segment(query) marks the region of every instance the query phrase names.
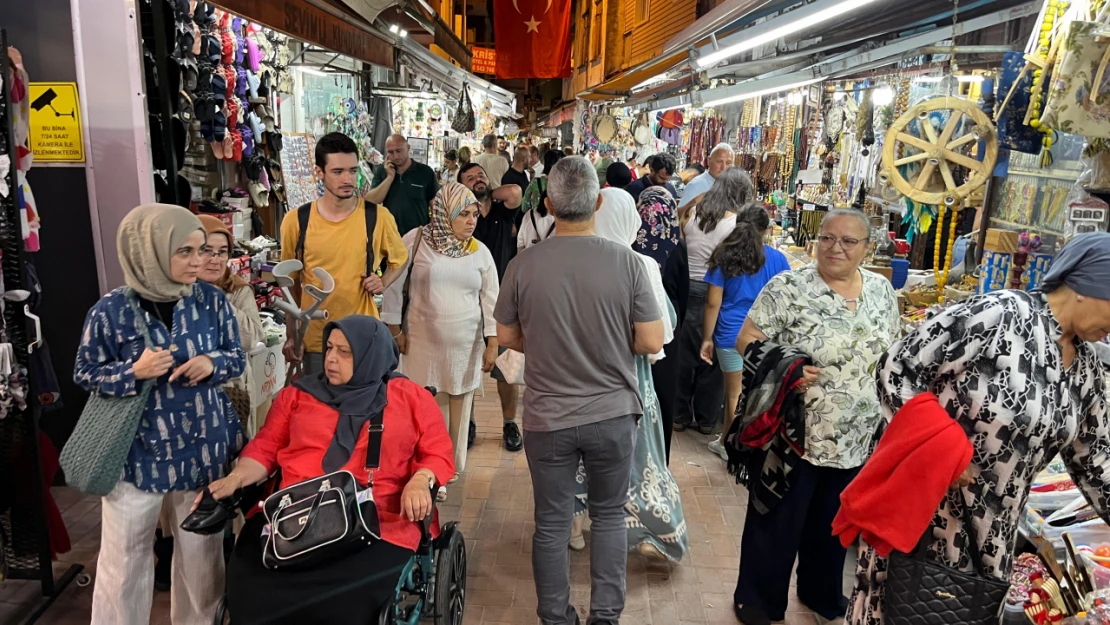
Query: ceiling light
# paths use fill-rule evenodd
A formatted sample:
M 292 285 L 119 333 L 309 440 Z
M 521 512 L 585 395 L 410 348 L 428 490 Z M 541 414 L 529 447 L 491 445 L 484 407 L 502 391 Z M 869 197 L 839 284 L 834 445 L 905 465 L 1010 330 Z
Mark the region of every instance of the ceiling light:
M 658 75 L 647 79 L 631 88 L 630 91 L 635 91 L 657 83 L 665 82 L 667 78 L 665 74 L 661 75 Z
M 796 89 L 823 81 L 825 78 L 815 78 L 792 84 L 755 91 L 734 96 L 730 96 L 715 100 L 704 102 L 704 107 L 711 107 L 762 96 L 769 95 L 791 90 Z
M 792 91 L 788 96 L 788 101 L 791 105 L 796 106 L 801 105 L 804 99 L 804 95 L 799 91 Z
M 887 106 L 894 100 L 894 92 L 892 88 L 886 84 L 873 90 L 872 96 L 873 103 L 878 106 Z
M 968 83 L 981 82 L 984 80 L 984 76 L 979 74 L 973 75 L 959 75 L 955 77 L 959 83 Z M 945 78 L 941 76 L 921 76 L 914 79 L 915 82 L 924 83 L 939 83 Z
M 841 101 L 845 99 L 846 95 L 846 93 L 841 91 L 838 91 L 833 93 L 833 97 L 834 101 Z
M 408 31 L 404 29 L 400 29 L 399 35 L 402 39 L 407 37 L 408 33 Z
M 389 27 L 389 31 L 394 34 L 397 34 L 400 30 L 398 25 L 396 24 L 391 24 Z
M 330 77 L 334 76 L 337 72 L 329 72 L 318 69 L 312 67 L 304 66 L 293 66 L 296 67 L 301 71 L 305 73 L 317 76 L 324 77 Z
M 714 65 L 718 62 L 742 52 L 755 49 L 789 35 L 809 28 L 815 25 L 861 7 L 876 0 L 843 0 L 843 1 L 799 19 L 794 19 L 780 27 L 771 30 L 728 46 L 699 58 L 697 62 L 698 66 L 703 69 Z M 790 13 L 785 13 L 779 18 L 789 20 Z M 797 9 L 798 12 L 806 9 Z

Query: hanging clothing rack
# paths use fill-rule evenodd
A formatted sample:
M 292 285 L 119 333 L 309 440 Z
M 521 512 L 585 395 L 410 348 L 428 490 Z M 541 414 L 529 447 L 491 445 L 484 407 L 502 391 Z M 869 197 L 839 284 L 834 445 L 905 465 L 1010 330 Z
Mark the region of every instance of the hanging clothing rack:
M 23 622 L 31 624 L 41 617 L 70 582 L 80 577 L 79 584 L 87 583 L 89 576 L 82 574 L 83 565 L 74 564 L 55 579 L 46 506 L 47 487 L 42 478 L 42 452 L 39 422 L 41 411 L 29 355 L 41 342 L 37 319 L 26 304 L 7 301 L 3 306 L 3 332 L 12 346 L 15 360 L 28 370 L 26 408 L 21 410 L 14 404 L 0 422 L 0 580 L 39 580 L 42 599 Z M 31 261 L 24 250 L 18 196 L 10 72 L 7 31 L 0 29 L 0 77 L 4 85 L 0 92 L 0 146 L 12 161 L 5 180 L 9 192 L 6 197 L 0 196 L 0 271 L 3 277 L 3 290 L 25 289 L 29 283 L 26 266 Z

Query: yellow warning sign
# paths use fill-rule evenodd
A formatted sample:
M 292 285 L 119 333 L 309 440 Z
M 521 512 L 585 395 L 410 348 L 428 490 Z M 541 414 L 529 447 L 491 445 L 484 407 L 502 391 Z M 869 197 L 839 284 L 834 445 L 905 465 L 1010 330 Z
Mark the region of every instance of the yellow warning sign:
M 76 83 L 58 83 L 30 82 L 29 87 L 30 103 L 30 133 L 31 145 L 35 162 L 76 163 L 85 162 L 81 117 Z

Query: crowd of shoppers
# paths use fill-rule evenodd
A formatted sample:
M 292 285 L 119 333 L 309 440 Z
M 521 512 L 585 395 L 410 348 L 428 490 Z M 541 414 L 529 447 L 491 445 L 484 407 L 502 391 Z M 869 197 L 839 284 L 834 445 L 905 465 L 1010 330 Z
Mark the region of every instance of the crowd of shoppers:
M 323 321 L 312 323 L 301 354 L 286 344 L 287 357 L 305 362 L 307 372 L 256 415 L 246 355 L 265 339 L 252 288 L 227 269 L 235 238 L 221 220 L 163 204 L 137 207 L 121 223 L 116 244 L 126 281 L 89 310 L 75 369 L 77 384 L 104 397 L 125 397 L 153 385 L 117 484 L 102 501 L 101 550 L 93 598 L 93 624 L 148 623 L 155 575 L 151 538 L 157 526 L 173 540 L 171 620 L 176 624 L 209 622 L 223 594 L 236 621 L 373 623 L 420 540 L 420 521 L 466 467 L 474 401 L 487 373 L 497 380 L 506 449 L 525 451 L 533 487 L 535 528 L 531 552 L 539 619 L 546 625 L 574 625 L 582 620 L 571 603 L 567 550 L 587 547 L 581 521 L 590 517 L 591 580 L 589 624 L 617 624 L 623 611 L 628 552 L 679 562 L 688 548 L 681 494 L 668 466 L 672 431 L 722 432 L 705 444 L 736 470 L 738 435 L 748 423 L 744 370 L 783 370 L 771 359 L 801 359 L 787 400 L 796 408 L 797 445 L 785 450 L 773 443 L 744 456 L 749 493 L 734 606 L 739 623 L 761 625 L 784 619 L 794 570 L 799 600 L 824 619 L 867 625 L 882 623 L 891 527 L 870 527 L 862 540 L 860 502 L 921 516 L 931 560 L 1004 579 L 1011 568 L 1016 518 L 1033 478 L 1058 452 L 1097 513 L 1110 521 L 1107 406 L 1102 367 L 1092 346 L 1110 329 L 1110 234 L 1082 235 L 1063 248 L 1039 292 L 1000 291 L 950 307 L 904 338 L 891 283 L 861 267 L 870 247 L 870 222 L 859 210 L 831 209 L 819 227 L 815 263 L 792 271 L 784 254 L 765 243 L 772 221 L 727 145 L 714 147 L 703 172 L 692 174 L 679 198 L 673 156 L 663 153 L 627 163 L 565 155 L 561 150 L 509 143 L 491 134 L 474 160 L 462 149 L 448 153 L 440 173 L 412 160 L 405 137 L 392 135 L 369 192 L 358 196 L 358 146 L 336 132 L 317 141 L 315 160 L 323 197 L 289 212 L 281 224 L 282 258 L 302 261 L 301 284 L 315 284 L 314 268 L 323 268 L 337 280 Z M 280 473 L 280 487 L 344 468 L 368 486 L 366 422 L 383 413 L 385 434 L 372 488 L 383 539 L 319 568 L 281 574 L 263 567 L 264 518 L 247 514 L 225 574 L 223 538 L 180 532 L 180 524 L 208 492 L 219 500 Z M 925 422 L 927 410 L 951 424 L 972 459 L 928 506 L 908 506 L 868 459 L 904 439 L 905 423 Z M 525 354 L 523 411 L 517 425 L 518 390 L 495 365 L 507 349 Z M 842 594 L 846 547 L 860 541 L 855 590 L 849 602 Z M 915 469 L 935 477 L 942 461 Z M 312 589 L 339 588 L 326 598 Z

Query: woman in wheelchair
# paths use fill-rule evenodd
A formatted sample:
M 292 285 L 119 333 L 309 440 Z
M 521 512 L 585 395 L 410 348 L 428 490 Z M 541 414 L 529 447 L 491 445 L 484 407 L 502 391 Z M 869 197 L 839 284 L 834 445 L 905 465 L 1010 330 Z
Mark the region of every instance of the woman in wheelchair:
M 339 470 L 349 470 L 364 487 L 371 477 L 365 468 L 368 442 L 367 421 L 384 410 L 379 468 L 373 474 L 372 491 L 378 514 L 381 539 L 306 571 L 270 570 L 263 565 L 261 535 L 266 517 L 254 508 L 242 531 L 228 566 L 227 608 L 235 625 L 289 623 L 376 624 L 379 611 L 394 593 L 400 575 L 421 541 L 421 521 L 433 510 L 432 489 L 454 475 L 453 449 L 442 415 L 432 395 L 413 382 L 397 374 L 398 350 L 386 326 L 370 316 L 354 316 L 326 324 L 323 335 L 326 348 L 324 373 L 302 379 L 279 393 L 262 428 L 241 454 L 237 467 L 225 478 L 210 484 L 213 499 L 228 499 L 244 486 L 262 483 L 280 469 L 280 488 Z

